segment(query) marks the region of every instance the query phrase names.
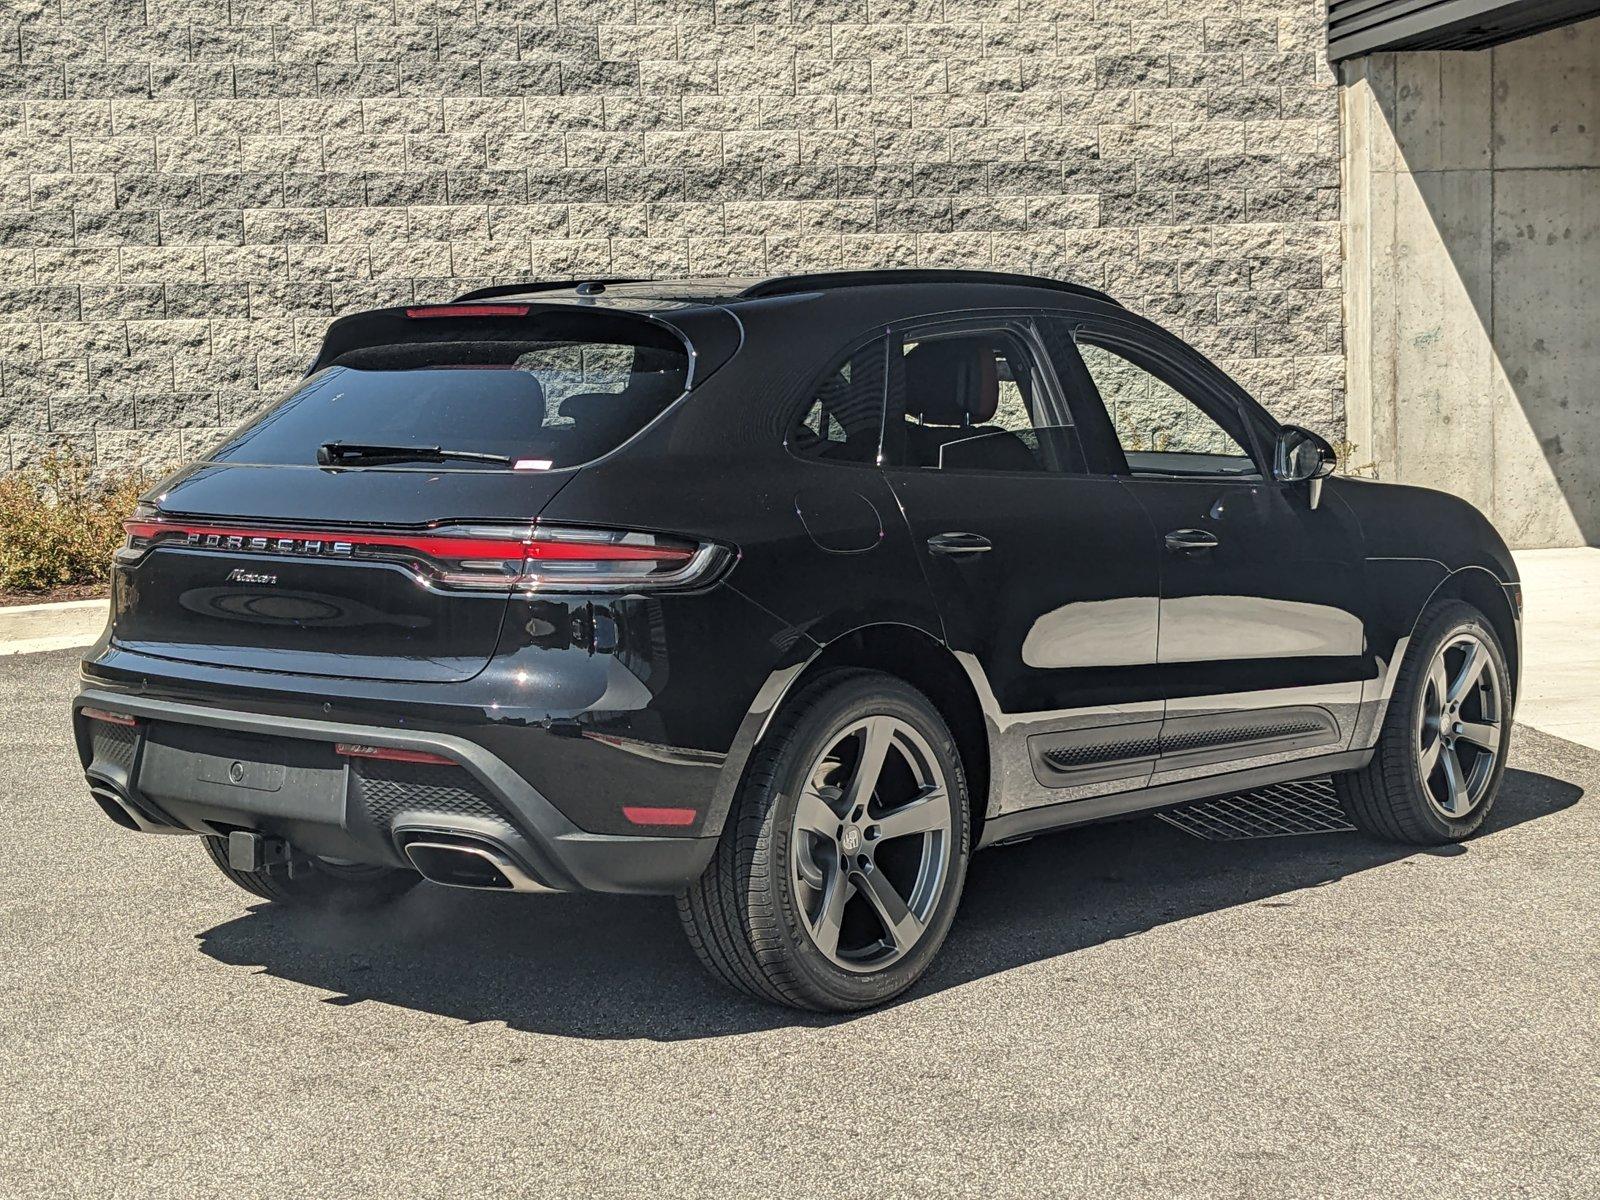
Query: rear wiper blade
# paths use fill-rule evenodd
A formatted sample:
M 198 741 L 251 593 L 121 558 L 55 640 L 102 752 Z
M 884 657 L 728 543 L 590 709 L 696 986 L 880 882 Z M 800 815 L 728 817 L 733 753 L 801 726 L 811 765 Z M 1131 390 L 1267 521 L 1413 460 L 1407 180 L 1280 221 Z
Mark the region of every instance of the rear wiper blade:
M 473 461 L 490 463 L 511 467 L 514 460 L 508 456 L 463 450 L 446 449 L 437 446 L 364 444 L 329 442 L 319 446 L 316 457 L 318 464 L 326 466 L 356 463 L 420 461 L 424 462 Z

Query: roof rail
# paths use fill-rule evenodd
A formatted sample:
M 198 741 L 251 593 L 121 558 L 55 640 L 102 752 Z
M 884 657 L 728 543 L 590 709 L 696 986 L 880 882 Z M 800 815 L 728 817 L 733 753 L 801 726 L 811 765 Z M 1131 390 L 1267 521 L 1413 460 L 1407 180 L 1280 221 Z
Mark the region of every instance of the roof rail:
M 982 270 L 940 269 L 918 268 L 825 272 L 774 277 L 755 284 L 739 294 L 744 297 L 755 298 L 788 295 L 810 291 L 898 284 L 943 283 L 970 283 L 1034 287 L 1083 296 L 1121 307 L 1121 303 L 1102 291 L 1060 280 L 1023 274 Z
M 457 303 L 530 293 L 553 291 L 579 287 L 586 284 L 605 285 L 640 282 L 636 277 L 611 277 L 595 279 L 578 279 L 531 281 L 522 283 L 494 285 L 476 289 L 454 297 L 450 303 Z

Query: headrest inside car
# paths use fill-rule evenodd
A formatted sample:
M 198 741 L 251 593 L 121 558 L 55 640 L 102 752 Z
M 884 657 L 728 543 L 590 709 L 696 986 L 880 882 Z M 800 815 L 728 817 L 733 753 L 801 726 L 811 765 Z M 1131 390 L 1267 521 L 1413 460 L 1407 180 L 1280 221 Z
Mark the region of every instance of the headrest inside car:
M 606 425 L 631 421 L 637 426 L 645 423 L 681 391 L 682 375 L 636 373 L 630 377 L 627 387 L 621 393 L 599 392 L 574 394 L 562 400 L 559 406 L 560 416 L 574 420 L 578 425 Z
M 983 338 L 951 338 L 920 343 L 907 353 L 904 360 L 907 415 L 928 425 L 955 426 L 984 424 L 994 416 L 999 402 L 998 375 L 993 347 Z

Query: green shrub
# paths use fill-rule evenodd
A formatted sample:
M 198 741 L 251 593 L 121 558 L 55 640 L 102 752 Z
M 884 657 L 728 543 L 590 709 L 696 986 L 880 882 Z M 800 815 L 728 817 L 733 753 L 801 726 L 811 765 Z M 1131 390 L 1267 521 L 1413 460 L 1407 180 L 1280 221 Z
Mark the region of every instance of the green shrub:
M 111 556 L 124 537 L 121 522 L 128 517 L 150 478 L 145 475 L 96 476 L 87 458 L 56 450 L 29 467 L 0 477 L 0 590 L 41 591 L 60 586 L 103 583 L 109 578 Z

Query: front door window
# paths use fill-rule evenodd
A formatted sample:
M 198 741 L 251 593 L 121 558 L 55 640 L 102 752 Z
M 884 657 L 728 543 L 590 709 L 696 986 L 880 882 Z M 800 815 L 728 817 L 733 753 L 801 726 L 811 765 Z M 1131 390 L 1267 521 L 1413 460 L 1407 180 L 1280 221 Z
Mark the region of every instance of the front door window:
M 1168 476 L 1256 476 L 1257 466 L 1241 443 L 1242 431 L 1231 431 L 1166 378 L 1133 361 L 1137 352 L 1096 342 L 1091 335 L 1080 333 L 1076 340 L 1077 350 L 1104 404 L 1132 475 Z

